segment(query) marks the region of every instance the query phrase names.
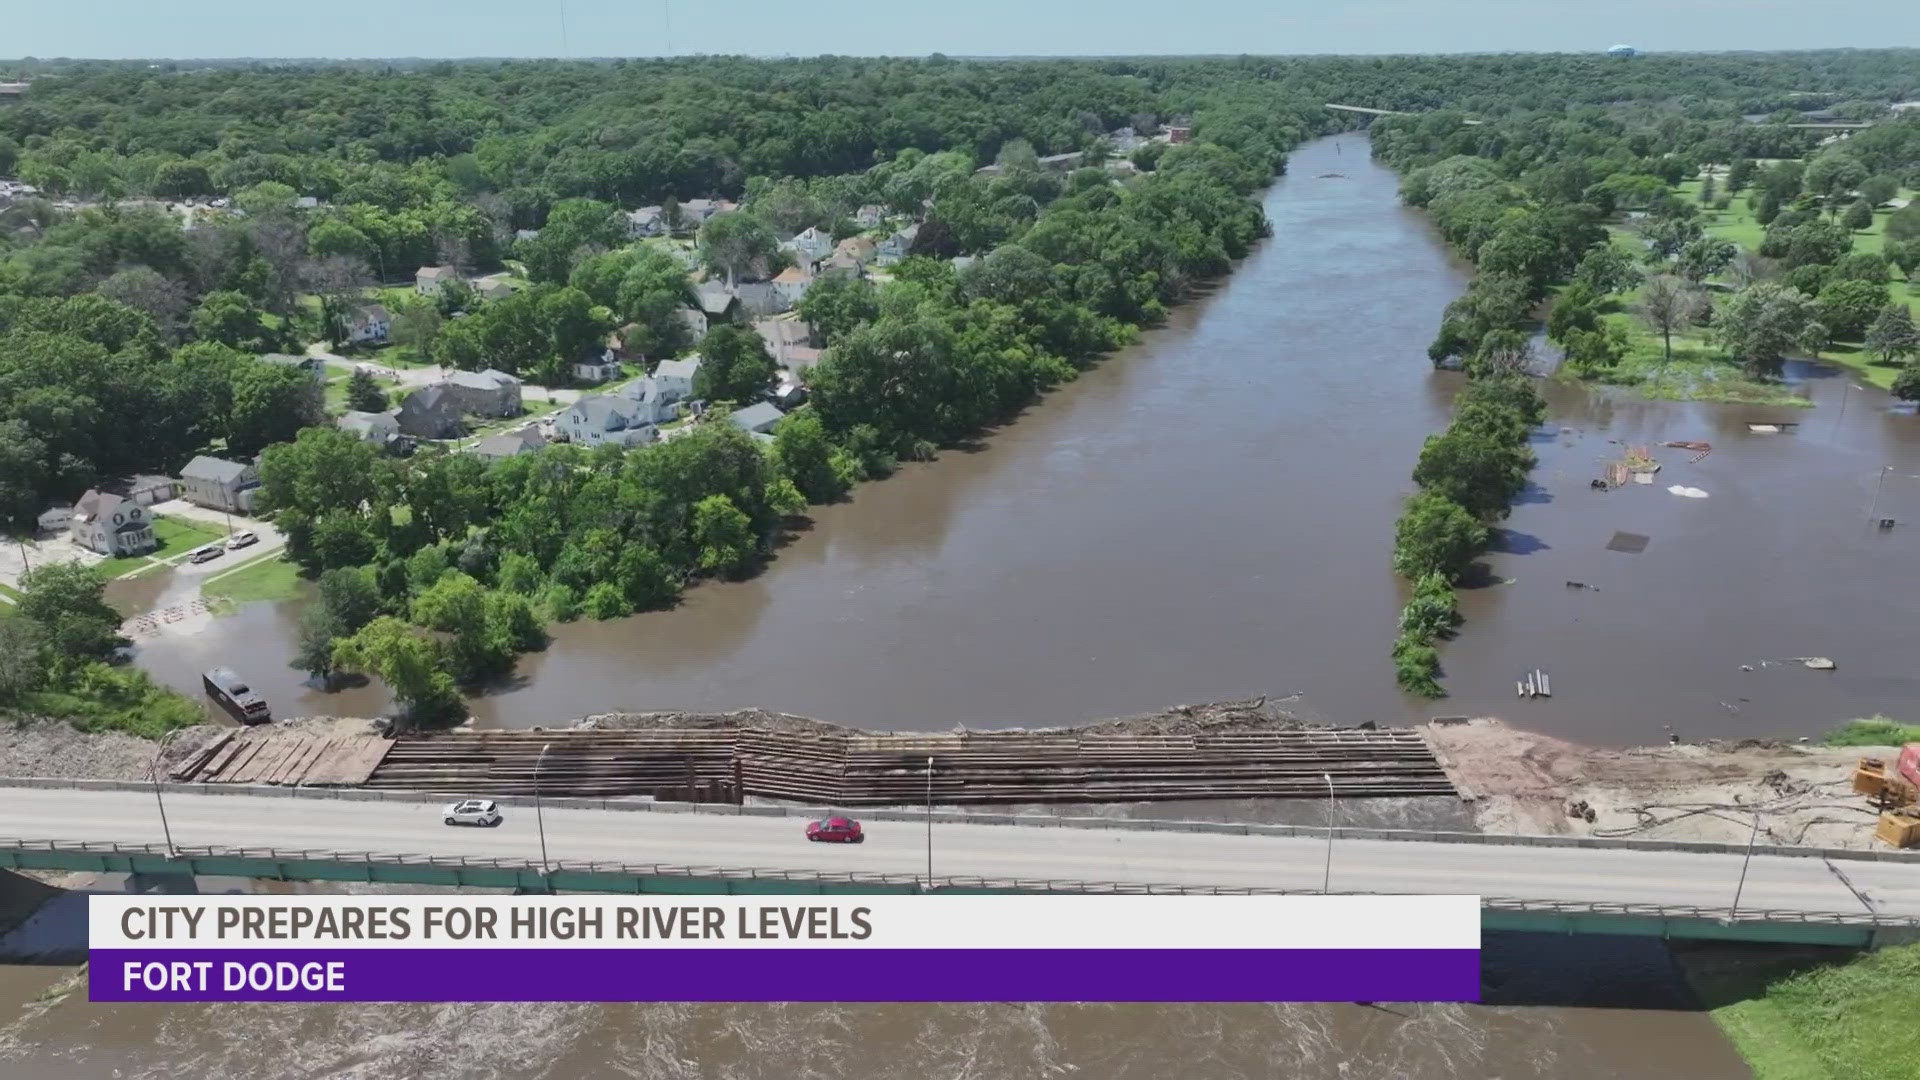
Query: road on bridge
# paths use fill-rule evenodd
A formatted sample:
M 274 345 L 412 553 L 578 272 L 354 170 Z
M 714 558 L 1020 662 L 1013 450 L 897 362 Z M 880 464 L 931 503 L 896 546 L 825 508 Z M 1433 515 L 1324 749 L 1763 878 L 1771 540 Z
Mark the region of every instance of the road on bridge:
M 1522 899 L 1727 907 L 1740 878 L 1742 855 L 1335 838 L 1331 879 L 1334 892 L 1465 893 Z M 1064 879 L 1316 891 L 1322 883 L 1327 847 L 1323 837 L 1275 837 L 1140 830 L 959 824 L 935 822 L 932 843 L 935 875 Z M 920 821 L 870 821 L 862 846 L 813 844 L 802 839 L 803 820 L 713 813 L 663 813 L 547 808 L 545 822 L 550 859 L 917 875 L 926 873 L 926 830 Z M 532 808 L 502 807 L 505 823 L 492 829 L 445 826 L 437 804 L 226 795 L 171 794 L 165 802 L 176 845 L 323 849 L 390 854 L 507 857 L 539 862 L 540 844 Z M 1741 896 L 1740 908 L 1920 917 L 1920 866 L 1910 862 L 1826 861 L 1820 857 L 1754 856 Z M 0 788 L 0 836 L 14 839 L 159 844 L 164 839 L 152 792 Z

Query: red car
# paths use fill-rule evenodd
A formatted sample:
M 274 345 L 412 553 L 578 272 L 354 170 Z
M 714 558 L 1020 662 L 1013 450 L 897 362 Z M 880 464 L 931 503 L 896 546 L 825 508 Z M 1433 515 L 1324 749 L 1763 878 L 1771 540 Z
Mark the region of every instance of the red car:
M 841 843 L 862 843 L 864 839 L 861 824 L 856 820 L 845 817 L 833 817 L 811 822 L 806 826 L 806 836 L 809 841 Z

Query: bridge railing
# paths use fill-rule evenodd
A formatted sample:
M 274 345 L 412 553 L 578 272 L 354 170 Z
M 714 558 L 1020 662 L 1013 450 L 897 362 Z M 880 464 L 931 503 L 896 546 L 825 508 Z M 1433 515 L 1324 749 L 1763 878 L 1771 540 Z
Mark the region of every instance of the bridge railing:
M 0 866 L 7 865 L 9 853 L 41 852 L 122 857 L 142 856 L 191 864 L 196 860 L 246 861 L 273 865 L 275 877 L 285 875 L 285 864 L 302 863 L 501 871 L 536 881 L 561 874 L 605 877 L 775 881 L 820 885 L 959 891 L 973 890 L 1131 895 L 1318 895 L 1320 890 L 959 875 L 938 876 L 854 871 L 822 871 L 707 865 L 558 860 L 546 864 L 521 858 L 262 847 L 181 846 L 93 841 L 59 841 L 0 838 Z M 1602 901 L 1579 901 L 1482 895 L 1482 909 L 1538 914 L 1708 920 L 1881 928 L 1920 928 L 1920 918 L 1864 912 L 1838 912 L 1742 907 L 1736 912 L 1724 907 Z

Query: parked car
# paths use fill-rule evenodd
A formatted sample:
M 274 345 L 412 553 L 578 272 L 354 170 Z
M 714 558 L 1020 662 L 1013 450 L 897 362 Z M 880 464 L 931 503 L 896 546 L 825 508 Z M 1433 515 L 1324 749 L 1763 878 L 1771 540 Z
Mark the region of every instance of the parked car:
M 225 549 L 218 545 L 208 545 L 192 552 L 189 556 L 189 562 L 196 564 L 205 563 L 222 556 Z
M 489 800 L 469 799 L 447 805 L 444 809 L 444 820 L 446 825 L 471 825 L 485 827 L 497 826 L 503 819 L 495 803 Z
M 227 541 L 226 547 L 232 551 L 258 543 L 259 537 L 252 531 L 242 530 L 232 534 Z
M 856 820 L 845 817 L 832 817 L 811 822 L 806 826 L 806 836 L 809 841 L 841 843 L 863 843 L 864 836 L 861 824 Z
M 230 668 L 221 667 L 203 673 L 203 684 L 207 694 L 239 723 L 249 725 L 271 722 L 272 717 L 267 703 Z

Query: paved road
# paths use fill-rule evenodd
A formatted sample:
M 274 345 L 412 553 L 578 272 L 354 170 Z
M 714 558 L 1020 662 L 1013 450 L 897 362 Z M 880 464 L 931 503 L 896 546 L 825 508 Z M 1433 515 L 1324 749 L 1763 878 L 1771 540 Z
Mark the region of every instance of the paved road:
M 1741 870 L 1741 856 L 1493 845 L 1335 840 L 1331 881 L 1335 890 L 1479 894 L 1541 900 L 1606 901 L 1725 907 Z M 1326 846 L 1321 839 L 936 823 L 932 834 L 935 874 L 1319 889 Z M 926 869 L 926 829 L 915 822 L 873 822 L 864 846 L 815 845 L 803 841 L 799 819 L 552 809 L 544 815 L 552 859 L 922 874 Z M 525 808 L 505 807 L 506 821 L 495 829 L 445 827 L 435 805 L 233 796 L 171 795 L 165 801 L 177 845 L 269 846 L 417 854 L 540 857 L 534 814 Z M 1920 916 L 1920 865 L 1856 861 L 1836 863 L 1852 887 L 1820 858 L 1755 856 L 1740 907 Z M 158 843 L 163 839 L 151 793 L 0 788 L 0 836 L 24 839 Z

